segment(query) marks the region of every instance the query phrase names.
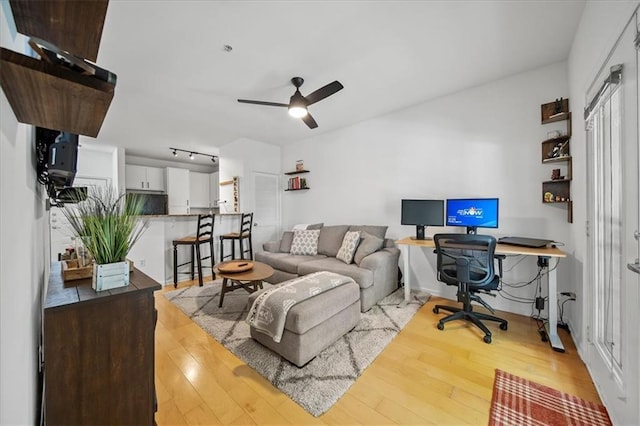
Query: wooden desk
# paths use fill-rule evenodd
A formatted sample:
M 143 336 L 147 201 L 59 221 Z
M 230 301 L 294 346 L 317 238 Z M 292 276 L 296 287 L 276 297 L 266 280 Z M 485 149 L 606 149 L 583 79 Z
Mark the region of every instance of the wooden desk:
M 549 301 L 548 304 L 549 318 L 545 325 L 546 332 L 551 346 L 555 351 L 564 352 L 564 347 L 557 333 L 557 318 L 558 314 L 557 299 L 557 280 L 556 269 L 547 267 Z M 560 258 L 564 258 L 567 256 L 565 252 L 555 247 L 533 248 L 502 244 L 497 244 L 495 254 L 535 256 L 539 259 Z M 410 299 L 410 252 L 411 247 L 417 247 L 435 249 L 435 244 L 433 239 L 419 240 L 412 239 L 411 237 L 407 237 L 395 242 L 400 246 L 404 256 L 404 303 L 408 303 Z

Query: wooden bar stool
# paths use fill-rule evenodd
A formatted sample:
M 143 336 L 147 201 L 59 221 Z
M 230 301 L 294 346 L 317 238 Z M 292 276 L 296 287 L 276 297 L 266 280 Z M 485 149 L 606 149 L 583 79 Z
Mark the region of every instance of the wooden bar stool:
M 174 287 L 177 287 L 177 277 L 179 273 L 189 273 L 192 281 L 194 278 L 194 263 L 197 264 L 197 269 L 199 286 L 203 286 L 202 260 L 211 259 L 212 280 L 216 278 L 214 270 L 214 265 L 215 261 L 213 241 L 214 214 L 198 215 L 197 228 L 196 236 L 189 236 L 173 240 L 173 273 Z M 186 245 L 191 247 L 191 261 L 178 265 L 177 252 L 177 248 L 181 245 Z M 201 254 L 200 246 L 207 243 L 210 245 L 210 256 L 202 257 Z M 190 272 L 178 272 L 178 268 L 190 263 Z
M 222 263 L 227 256 L 232 259 L 236 259 L 235 254 L 235 241 L 239 241 L 240 259 L 248 259 L 253 260 L 252 240 L 251 236 L 253 217 L 253 213 L 243 213 L 241 218 L 240 227 L 240 232 L 236 233 L 229 233 L 220 235 L 220 259 Z M 226 256 L 224 254 L 224 240 L 231 240 L 231 254 Z M 243 245 L 245 240 L 249 240 L 247 246 Z M 248 257 L 244 256 L 248 253 Z

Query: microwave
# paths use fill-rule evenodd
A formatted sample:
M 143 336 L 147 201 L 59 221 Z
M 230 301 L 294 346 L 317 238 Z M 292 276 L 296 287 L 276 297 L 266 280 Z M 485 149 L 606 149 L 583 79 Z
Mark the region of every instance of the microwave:
M 168 214 L 168 198 L 167 194 L 153 194 L 137 192 L 133 192 L 126 194 L 129 195 L 134 194 L 139 197 L 143 200 L 143 204 L 142 208 L 141 215 L 164 215 Z

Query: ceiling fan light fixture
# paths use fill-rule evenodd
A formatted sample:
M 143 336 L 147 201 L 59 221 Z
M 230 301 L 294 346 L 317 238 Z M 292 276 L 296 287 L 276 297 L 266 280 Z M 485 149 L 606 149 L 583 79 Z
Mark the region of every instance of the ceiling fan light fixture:
M 308 113 L 307 108 L 307 104 L 305 99 L 297 88 L 296 92 L 291 96 L 288 109 L 289 113 L 292 117 L 299 118 L 305 117 Z
M 302 106 L 293 106 L 293 105 L 289 107 L 289 114 L 293 117 L 297 118 L 301 118 L 307 115 L 308 113 L 306 107 Z

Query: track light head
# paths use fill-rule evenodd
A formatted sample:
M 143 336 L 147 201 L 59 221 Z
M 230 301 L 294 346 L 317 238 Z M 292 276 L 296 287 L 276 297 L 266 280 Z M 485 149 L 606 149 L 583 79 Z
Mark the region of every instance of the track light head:
M 176 150 L 174 149 L 172 153 L 174 157 L 178 157 L 176 156 L 178 155 Z
M 194 153 L 192 152 L 190 152 L 189 157 L 192 161 L 195 157 L 194 158 Z

